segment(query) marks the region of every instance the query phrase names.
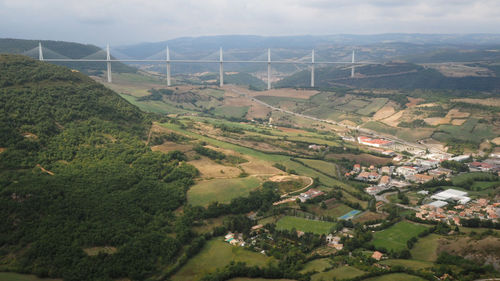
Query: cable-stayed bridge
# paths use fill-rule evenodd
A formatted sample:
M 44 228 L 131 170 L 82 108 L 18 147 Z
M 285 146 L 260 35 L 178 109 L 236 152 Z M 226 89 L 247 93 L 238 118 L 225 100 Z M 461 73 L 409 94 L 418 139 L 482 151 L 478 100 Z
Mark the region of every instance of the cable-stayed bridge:
M 36 52 L 40 61 L 57 62 L 99 62 L 106 63 L 107 69 L 107 79 L 108 83 L 112 83 L 112 71 L 111 62 L 117 62 L 140 63 L 166 63 L 166 74 L 167 86 L 171 86 L 171 64 L 188 63 L 219 64 L 219 79 L 221 88 L 224 84 L 224 64 L 267 64 L 267 88 L 271 90 L 272 72 L 272 64 L 282 64 L 309 65 L 311 76 L 310 83 L 310 87 L 315 87 L 315 78 L 314 73 L 316 65 L 345 65 L 351 68 L 351 77 L 355 77 L 355 67 L 359 65 L 374 64 L 382 64 L 379 62 L 359 61 L 355 62 L 355 52 L 353 49 L 350 61 L 319 61 L 315 59 L 315 50 L 313 49 L 309 55 L 294 59 L 287 59 L 271 60 L 271 49 L 267 49 L 267 56 L 262 54 L 252 59 L 239 59 L 230 55 L 224 59 L 223 49 L 220 48 L 218 54 L 213 53 L 200 59 L 188 59 L 184 58 L 176 59 L 171 59 L 171 54 L 170 50 L 167 46 L 164 52 L 158 53 L 144 59 L 137 59 L 131 58 L 124 54 L 120 54 L 120 59 L 114 58 L 111 54 L 110 49 L 108 44 L 105 50 L 101 50 L 95 53 L 79 59 L 73 59 L 59 54 L 47 48 L 43 48 L 40 42 L 38 46 L 23 53 L 36 58 Z M 44 54 L 50 54 L 50 58 L 44 58 Z

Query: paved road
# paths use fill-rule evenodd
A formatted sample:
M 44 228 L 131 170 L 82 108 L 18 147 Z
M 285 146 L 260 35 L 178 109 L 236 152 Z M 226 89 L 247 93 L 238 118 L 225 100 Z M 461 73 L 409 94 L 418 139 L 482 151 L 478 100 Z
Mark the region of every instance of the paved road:
M 437 153 L 445 153 L 445 152 L 434 147 L 429 147 L 425 145 L 421 144 L 411 143 L 400 139 L 393 136 L 389 136 L 381 135 L 374 131 L 364 128 L 356 127 L 344 124 L 341 124 L 331 120 L 322 119 L 294 112 L 276 107 L 268 104 L 262 101 L 252 97 L 248 96 L 248 94 L 240 90 L 230 86 L 227 86 L 230 90 L 237 94 L 242 95 L 250 99 L 255 102 L 265 106 L 273 110 L 282 112 L 307 119 L 339 126 L 347 128 L 351 130 L 357 130 L 365 134 L 370 135 L 377 138 L 384 138 L 393 141 L 393 142 L 402 144 L 412 148 L 420 150 L 424 150 L 428 149 L 430 152 Z

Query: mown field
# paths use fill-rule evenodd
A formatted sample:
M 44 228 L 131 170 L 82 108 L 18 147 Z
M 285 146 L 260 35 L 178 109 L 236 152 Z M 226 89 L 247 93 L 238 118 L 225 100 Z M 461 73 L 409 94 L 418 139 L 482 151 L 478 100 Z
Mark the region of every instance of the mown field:
M 337 165 L 333 163 L 320 160 L 308 159 L 299 159 L 299 161 L 300 161 L 306 165 L 327 175 L 333 177 L 338 177 L 338 169 Z
M 305 264 L 303 269 L 299 272 L 304 273 L 311 271 L 314 271 L 321 272 L 327 268 L 328 268 L 332 266 L 329 258 L 322 258 L 320 259 L 316 259 L 309 262 Z
M 343 266 L 324 272 L 322 272 L 312 275 L 311 278 L 312 281 L 328 280 L 339 280 L 352 278 L 360 276 L 364 274 L 365 274 L 365 272 L 352 266 Z
M 23 274 L 7 272 L 0 272 L 0 281 L 62 281 L 62 279 L 41 278 L 38 277 L 34 275 Z
M 423 278 L 416 276 L 403 273 L 391 273 L 393 274 L 381 275 L 383 276 L 374 277 L 366 279 L 363 279 L 363 281 L 412 281 L 426 281 Z
M 417 260 L 433 262 L 437 259 L 437 255 L 438 241 L 441 237 L 441 236 L 435 234 L 431 234 L 423 238 L 419 238 L 417 242 L 411 250 L 411 254 L 413 259 Z
M 375 232 L 373 236 L 373 243 L 375 247 L 382 247 L 388 250 L 393 250 L 397 251 L 402 250 L 406 248 L 406 243 L 410 238 L 415 236 L 427 228 L 427 226 L 412 223 L 403 221 L 381 231 Z
M 382 264 L 392 266 L 400 266 L 411 269 L 416 270 L 425 268 L 429 268 L 433 266 L 433 263 L 431 262 L 415 260 L 397 259 L 388 259 L 390 260 L 386 260 L 379 262 Z
M 279 230 L 290 230 L 294 229 L 306 232 L 310 232 L 318 234 L 325 234 L 330 233 L 330 231 L 335 225 L 335 223 L 329 222 L 312 220 L 296 217 L 289 216 L 285 216 L 279 220 L 276 224 L 276 228 Z
M 341 216 L 353 210 L 352 208 L 344 204 L 340 203 L 339 203 L 325 209 L 321 208 L 318 203 L 310 207 L 311 209 L 310 211 L 317 215 L 322 216 L 328 216 L 336 218 Z
M 187 193 L 188 203 L 194 206 L 205 206 L 212 202 L 217 201 L 223 203 L 227 203 L 237 197 L 246 196 L 260 185 L 260 181 L 254 177 L 249 177 L 245 178 L 223 179 L 217 179 L 202 181 L 191 187 Z
M 250 251 L 238 246 L 233 246 L 223 241 L 221 236 L 208 241 L 202 250 L 195 256 L 188 261 L 176 274 L 172 276 L 171 280 L 176 281 L 191 281 L 198 280 L 206 274 L 214 271 L 218 268 L 222 268 L 232 261 L 239 262 L 244 262 L 251 266 L 263 266 L 267 263 L 273 260 L 273 258 L 264 256 L 262 254 Z

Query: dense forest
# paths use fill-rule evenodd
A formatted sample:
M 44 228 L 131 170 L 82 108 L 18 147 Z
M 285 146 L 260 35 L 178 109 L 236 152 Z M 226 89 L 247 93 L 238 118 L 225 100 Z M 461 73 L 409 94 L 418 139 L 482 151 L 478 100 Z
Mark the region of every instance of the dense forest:
M 183 246 L 194 238 L 187 223 L 181 218 L 172 213 L 186 201 L 186 191 L 199 171 L 184 162 L 185 156 L 179 152 L 164 154 L 151 151 L 144 141 L 150 124 L 149 117 L 111 91 L 82 74 L 72 72 L 66 68 L 41 62 L 15 55 L 0 55 L 0 192 L 0 266 L 2 270 L 34 273 L 40 276 L 61 277 L 67 280 L 109 280 L 123 277 L 143 279 L 157 271 L 158 264 L 167 266 L 175 262 Z M 116 253 L 92 255 L 85 253 L 85 249 L 100 246 L 116 248 Z

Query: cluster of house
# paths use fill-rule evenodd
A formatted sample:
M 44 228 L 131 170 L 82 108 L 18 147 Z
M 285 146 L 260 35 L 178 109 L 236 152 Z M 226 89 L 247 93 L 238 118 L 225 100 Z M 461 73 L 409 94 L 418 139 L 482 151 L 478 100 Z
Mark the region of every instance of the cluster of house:
M 329 234 L 325 237 L 328 248 L 329 247 L 335 248 L 337 250 L 342 250 L 343 248 L 343 244 L 339 242 L 341 241 L 341 237 L 347 237 L 352 238 L 353 236 L 348 228 L 343 228 L 342 230 L 338 231 L 335 235 L 331 233 Z
M 312 188 L 307 191 L 303 193 L 302 193 L 297 197 L 299 198 L 301 202 L 306 202 L 306 201 L 317 197 L 325 194 L 324 192 L 313 188 Z
M 467 192 L 465 192 L 453 189 L 447 189 L 430 197 L 436 201 L 420 206 L 420 211 L 416 213 L 416 217 L 425 220 L 441 221 L 450 223 L 452 220 L 456 225 L 460 225 L 460 219 L 464 218 L 471 219 L 469 218 L 489 219 L 497 221 L 500 215 L 500 202 L 492 203 L 487 199 L 481 198 L 473 201 L 467 196 Z M 445 208 L 448 204 L 453 204 L 453 207 Z
M 481 162 L 477 162 L 475 161 L 468 164 L 470 172 L 471 171 L 492 172 L 499 173 L 500 175 L 500 158 L 490 158 Z
M 229 232 L 225 235 L 224 240 L 224 241 L 232 245 L 235 245 L 244 247 L 246 244 L 244 240 L 243 239 L 243 234 L 241 233 L 237 233 Z

